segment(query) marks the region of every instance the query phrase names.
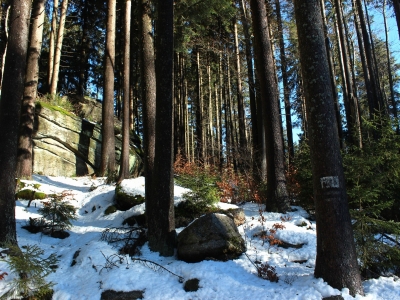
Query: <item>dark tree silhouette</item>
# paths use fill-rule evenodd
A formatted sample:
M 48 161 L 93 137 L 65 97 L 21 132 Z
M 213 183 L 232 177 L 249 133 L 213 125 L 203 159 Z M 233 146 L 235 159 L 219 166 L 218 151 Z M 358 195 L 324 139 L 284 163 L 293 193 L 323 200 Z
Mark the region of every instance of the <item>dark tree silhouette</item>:
M 7 48 L 2 92 L 2 98 L 0 102 L 0 139 L 3 145 L 0 149 L 0 246 L 3 247 L 7 244 L 17 244 L 15 217 L 15 195 L 16 181 L 15 183 L 19 125 L 22 99 L 23 95 L 29 30 L 29 25 L 31 4 L 31 0 L 15 0 L 11 3 L 10 26 L 8 44 Z

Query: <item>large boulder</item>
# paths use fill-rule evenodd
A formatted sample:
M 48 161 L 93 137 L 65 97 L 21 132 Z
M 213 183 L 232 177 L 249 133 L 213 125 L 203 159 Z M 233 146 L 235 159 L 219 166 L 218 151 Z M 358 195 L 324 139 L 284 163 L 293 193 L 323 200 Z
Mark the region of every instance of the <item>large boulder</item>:
M 246 249 L 245 242 L 239 233 L 233 219 L 225 215 L 216 213 L 211 213 L 203 216 L 196 220 L 178 234 L 178 258 L 187 262 L 198 262 L 207 259 L 227 260 L 236 258 L 242 254 Z
M 98 124 L 79 117 L 59 107 L 50 105 L 46 103 L 39 102 L 36 108 L 35 133 L 33 138 L 34 144 L 34 149 L 33 169 L 35 173 L 56 176 L 81 176 L 94 173 L 100 167 L 101 149 L 101 126 Z M 133 177 L 138 176 L 142 168 L 142 161 L 139 154 L 140 150 L 136 151 L 136 148 L 132 146 L 130 152 L 130 171 Z M 119 161 L 122 148 L 121 138 L 116 135 L 116 154 L 117 164 Z

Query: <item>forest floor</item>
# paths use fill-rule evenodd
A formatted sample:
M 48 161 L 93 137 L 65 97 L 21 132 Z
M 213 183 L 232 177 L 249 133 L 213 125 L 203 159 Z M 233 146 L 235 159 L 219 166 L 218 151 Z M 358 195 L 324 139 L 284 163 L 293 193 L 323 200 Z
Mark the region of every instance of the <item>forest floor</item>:
M 132 259 L 126 255 L 118 255 L 118 247 L 101 240 L 102 233 L 106 228 L 121 227 L 125 218 L 144 212 L 144 204 L 125 211 L 118 211 L 109 215 L 104 214 L 105 209 L 113 202 L 115 186 L 106 184 L 104 178 L 78 177 L 74 178 L 56 177 L 34 175 L 33 183 L 39 183 L 41 191 L 48 193 L 59 193 L 68 190 L 70 195 L 64 199 L 77 208 L 78 219 L 72 222 L 73 226 L 68 230 L 70 236 L 62 240 L 39 233 L 33 234 L 22 228 L 30 218 L 39 218 L 38 209 L 43 205 L 41 201 L 35 200 L 27 208 L 27 201 L 16 201 L 16 215 L 18 239 L 19 245 L 38 245 L 44 252 L 45 257 L 55 252 L 59 260 L 57 269 L 45 278 L 53 283 L 53 299 L 60 300 L 100 299 L 102 292 L 106 290 L 125 291 L 139 290 L 144 292 L 144 299 L 275 299 L 313 299 L 320 300 L 324 297 L 341 294 L 346 299 L 354 299 L 345 289 L 340 291 L 331 287 L 321 279 L 316 279 L 313 275 L 316 251 L 316 223 L 309 221 L 307 213 L 301 207 L 293 207 L 297 211 L 286 214 L 270 213 L 262 212 L 262 207 L 254 203 L 247 203 L 241 206 L 246 213 L 246 222 L 238 228 L 247 244 L 247 252 L 237 259 L 225 262 L 209 260 L 191 264 L 180 261 L 175 257 L 161 257 L 156 253 L 150 251 L 146 243 L 141 249 L 141 255 L 134 257 L 156 263 L 154 264 Z M 400 280 L 396 277 L 382 277 L 364 281 L 365 298 L 357 295 L 355 299 L 400 299 Z M 12 273 L 7 263 L 3 259 L 0 263 L 0 273 L 5 272 L 9 273 L 0 282 L 0 294 L 6 292 L 16 274 Z M 268 269 L 277 275 L 279 282 L 271 282 L 257 276 L 256 262 L 270 265 Z M 262 232 L 293 246 L 302 244 L 301 248 L 283 248 L 262 239 Z M 199 289 L 194 292 L 185 292 L 182 281 L 178 276 L 186 280 L 195 278 L 199 279 Z M 144 178 L 131 179 L 129 184 L 136 192 L 144 195 Z M 185 189 L 175 186 L 175 200 L 179 202 Z M 220 203 L 222 207 L 230 205 Z M 259 218 L 264 215 L 264 222 Z M 178 233 L 184 228 L 177 228 Z M 159 266 L 166 268 L 169 272 Z

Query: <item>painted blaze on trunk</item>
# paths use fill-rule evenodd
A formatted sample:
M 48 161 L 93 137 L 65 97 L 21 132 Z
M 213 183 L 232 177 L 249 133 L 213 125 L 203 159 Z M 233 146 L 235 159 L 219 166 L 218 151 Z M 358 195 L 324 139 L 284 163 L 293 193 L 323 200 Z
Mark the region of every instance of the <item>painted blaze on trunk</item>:
M 363 294 L 363 290 L 358 266 L 344 180 L 343 170 L 334 108 L 333 93 L 329 75 L 329 69 L 326 52 L 320 8 L 318 0 L 295 0 L 295 13 L 299 40 L 300 56 L 306 101 L 306 108 L 309 119 L 308 127 L 312 166 L 317 228 L 317 254 L 315 272 L 315 276 L 322 278 L 335 288 L 341 289 L 345 287 L 349 289 L 351 294 Z

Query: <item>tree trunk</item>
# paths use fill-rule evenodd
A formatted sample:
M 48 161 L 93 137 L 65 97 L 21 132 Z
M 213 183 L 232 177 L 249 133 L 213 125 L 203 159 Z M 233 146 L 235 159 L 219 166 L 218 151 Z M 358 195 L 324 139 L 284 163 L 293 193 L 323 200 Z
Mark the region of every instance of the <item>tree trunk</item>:
M 82 22 L 83 22 L 82 29 L 82 37 L 81 42 L 80 57 L 79 62 L 80 60 L 79 72 L 78 76 L 79 76 L 78 90 L 77 91 L 78 95 L 84 96 L 87 88 L 88 58 L 90 47 L 89 24 L 90 20 L 89 16 L 89 12 L 93 10 L 90 0 L 81 0 L 81 5 L 83 5 Z
M 17 177 L 30 179 L 32 175 L 33 159 L 32 161 L 33 144 L 32 139 L 35 111 L 35 102 L 37 94 L 37 88 L 39 77 L 39 60 L 42 46 L 43 30 L 43 25 L 45 17 L 45 4 L 46 0 L 35 0 L 33 3 L 32 15 L 31 36 L 30 45 L 28 51 L 26 74 L 24 90 L 21 111 L 21 120 L 20 124 L 18 148 L 17 161 Z
M 393 0 L 393 4 L 396 20 L 398 29 L 399 37 L 400 39 L 400 0 Z
M 260 0 L 251 0 L 250 5 L 252 13 L 254 37 L 256 41 L 256 52 L 257 73 L 260 84 L 260 89 L 263 107 L 262 108 L 262 114 L 264 119 L 266 131 L 267 159 L 267 198 L 266 209 L 275 211 L 284 212 L 289 210 L 290 206 L 286 183 L 284 163 L 284 159 L 283 136 L 282 132 L 278 94 L 278 90 L 273 62 L 273 54 L 268 29 L 268 21 L 266 15 L 266 10 L 264 1 Z
M 309 118 L 308 127 L 312 169 L 317 228 L 317 256 L 314 276 L 323 278 L 329 285 L 340 290 L 347 287 L 352 295 L 364 293 L 358 267 L 350 216 L 348 207 L 346 191 L 335 116 L 332 87 L 330 82 L 329 69 L 324 41 L 323 28 L 320 7 L 317 0 L 295 0 L 295 14 L 298 32 L 300 56 L 306 101 L 306 107 Z
M 355 0 L 355 4 L 359 18 L 363 39 L 366 57 L 367 64 L 370 76 L 370 81 L 373 97 L 373 102 L 369 107 L 371 116 L 376 114 L 376 113 L 385 109 L 382 98 L 380 92 L 380 88 L 377 79 L 377 71 L 375 67 L 371 45 L 370 39 L 366 23 L 362 6 L 361 0 Z
M 115 169 L 115 145 L 114 122 L 114 96 L 115 64 L 115 39 L 116 7 L 116 0 L 107 0 L 107 14 L 106 35 L 106 39 L 104 63 L 104 92 L 102 110 L 102 142 L 101 163 L 99 173 L 102 176 L 108 175 L 109 176 L 113 176 Z
M 57 92 L 57 88 L 61 58 L 62 47 L 64 35 L 65 22 L 67 13 L 68 4 L 68 0 L 63 0 L 61 10 L 60 23 L 57 34 L 57 41 L 55 50 L 54 59 L 53 70 L 51 78 L 52 78 L 50 88 L 50 94 L 55 95 Z
M 331 50 L 330 41 L 328 35 L 328 29 L 326 20 L 324 0 L 320 0 L 321 9 L 323 24 L 324 26 L 325 44 L 329 66 L 331 82 L 333 93 L 335 111 L 336 119 L 338 127 L 338 133 L 341 150 L 344 147 L 343 142 L 343 136 L 342 121 L 342 117 L 340 112 L 340 108 L 339 104 L 338 95 L 336 91 L 336 85 L 337 87 L 336 80 L 335 69 L 333 61 L 333 55 Z
M 201 82 L 202 78 L 200 62 L 200 56 L 199 49 L 195 49 L 196 63 L 196 72 L 197 76 L 196 81 L 196 93 L 197 91 L 196 103 L 196 156 L 200 162 L 204 162 L 205 157 L 204 153 L 204 149 L 205 145 L 204 144 L 203 121 L 203 104 L 201 88 Z
M 130 177 L 129 167 L 130 133 L 129 121 L 130 113 L 130 57 L 130 40 L 131 32 L 130 34 L 131 22 L 131 0 L 126 0 L 125 7 L 124 42 L 125 40 L 124 47 L 123 70 L 123 112 L 122 135 L 122 149 L 120 163 L 120 168 L 118 182 L 121 182 L 122 180 Z
M 48 86 L 49 92 L 51 87 L 53 72 L 54 65 L 55 45 L 55 37 L 57 32 L 58 14 L 59 1 L 58 0 L 54 0 L 53 3 L 52 19 L 51 26 L 49 41 L 49 49 L 48 70 Z
M 208 133 L 209 143 L 209 160 L 212 165 L 216 164 L 215 163 L 215 138 L 213 128 L 214 128 L 214 124 L 213 101 L 213 95 L 212 90 L 211 73 L 210 58 L 207 60 L 209 60 L 207 68 L 208 84 L 208 127 L 209 135 Z
M 292 165 L 294 157 L 293 133 L 292 128 L 291 114 L 290 93 L 287 70 L 287 63 L 286 59 L 284 39 L 283 32 L 283 27 L 281 13 L 280 0 L 275 0 L 277 21 L 278 28 L 280 53 L 281 67 L 282 77 L 282 81 L 284 93 L 285 117 L 286 122 L 287 142 L 287 148 L 289 161 L 289 165 Z
M 382 12 L 383 10 L 383 15 L 385 31 L 385 42 L 387 61 L 387 67 L 389 82 L 391 98 L 392 110 L 393 116 L 395 120 L 396 124 L 396 131 L 398 135 L 400 133 L 399 122 L 398 118 L 397 105 L 395 97 L 393 78 L 391 67 L 391 60 L 389 46 L 388 28 L 387 24 L 386 9 L 386 0 L 384 0 L 383 5 Z
M 141 22 L 141 61 L 142 83 L 143 119 L 144 158 L 145 181 L 146 212 L 151 214 L 152 208 L 150 207 L 151 203 L 146 200 L 148 199 L 153 199 L 154 187 L 153 188 L 155 151 L 156 123 L 156 84 L 155 63 L 154 56 L 153 39 L 152 35 L 153 31 L 151 16 L 150 0 L 141 0 L 140 10 Z
M 2 9 L 1 14 L 1 36 L 2 34 L 1 40 L 0 55 L 1 59 L 0 78 L 0 90 L 2 86 L 2 85 L 4 70 L 5 63 L 6 53 L 8 38 L 8 23 L 10 7 L 10 4 L 8 4 Z
M 174 215 L 174 193 L 173 170 L 173 82 L 173 5 L 174 0 L 158 0 L 157 5 L 158 15 L 157 24 L 156 47 L 157 52 L 156 63 L 156 84 L 157 88 L 156 99 L 156 128 L 155 169 L 153 185 L 154 193 L 152 198 L 146 200 L 146 211 L 148 226 L 148 232 L 149 248 L 153 251 L 157 251 L 163 256 L 173 256 L 176 241 L 176 237 Z
M 3 147 L 0 148 L 0 247 L 4 248 L 9 244 L 17 244 L 15 216 L 15 192 L 16 184 L 15 180 L 18 142 L 18 135 L 20 118 L 21 106 L 23 95 L 29 31 L 29 25 L 31 4 L 31 0 L 13 0 L 11 4 L 10 20 L 11 20 L 4 72 L 3 88 L 1 92 L 0 113 L 0 137 Z
M 347 118 L 348 122 L 347 126 L 349 131 L 350 136 L 349 139 L 352 144 L 362 149 L 361 124 L 358 109 L 358 100 L 355 94 L 353 89 L 354 85 L 352 75 L 350 71 L 349 55 L 348 46 L 346 38 L 344 31 L 344 25 L 342 12 L 341 5 L 341 1 L 335 0 L 335 6 L 338 28 L 339 35 L 339 39 L 342 51 L 341 52 L 343 61 L 343 65 L 345 86 L 344 92 L 347 94 L 346 98 L 348 102 L 348 113 L 350 114 Z
M 253 176 L 256 181 L 261 181 L 260 172 L 260 163 L 261 159 L 260 155 L 261 151 L 261 147 L 259 143 L 259 139 L 257 115 L 258 111 L 257 110 L 255 90 L 253 61 L 252 48 L 251 37 L 249 31 L 249 19 L 244 0 L 240 0 L 241 14 L 241 20 L 243 25 L 243 29 L 245 40 L 246 57 L 249 89 L 250 111 L 252 125 L 251 127 L 252 149 L 252 158 Z
M 234 25 L 235 52 L 236 58 L 236 69 L 237 75 L 236 73 L 237 96 L 238 118 L 239 126 L 239 152 L 238 150 L 239 158 L 239 171 L 244 171 L 246 163 L 245 159 L 247 159 L 247 143 L 245 130 L 246 126 L 245 122 L 244 105 L 243 94 L 242 90 L 241 69 L 240 64 L 241 66 L 239 47 L 237 29 L 237 24 L 235 20 Z

